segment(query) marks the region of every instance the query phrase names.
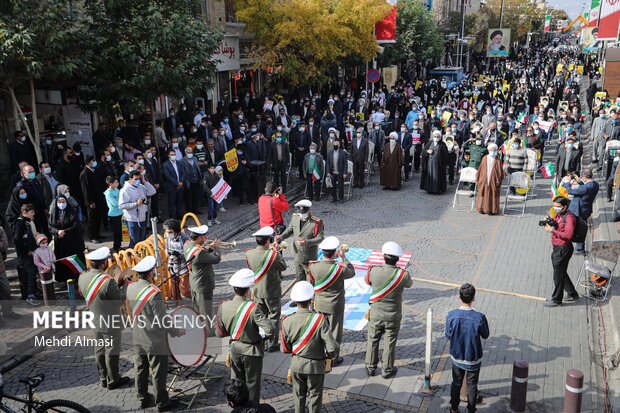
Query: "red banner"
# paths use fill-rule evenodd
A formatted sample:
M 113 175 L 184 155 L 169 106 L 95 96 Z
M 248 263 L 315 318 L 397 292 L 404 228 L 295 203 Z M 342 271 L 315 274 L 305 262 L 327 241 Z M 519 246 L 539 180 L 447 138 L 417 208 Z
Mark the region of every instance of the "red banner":
M 602 7 L 600 16 L 599 25 L 598 40 L 610 40 L 615 41 L 618 36 L 618 32 L 620 21 L 620 0 L 603 0 L 601 6 Z
M 393 6 L 392 11 L 382 20 L 376 23 L 375 28 L 375 36 L 378 43 L 395 43 L 396 33 L 397 5 L 397 0 L 385 0 Z

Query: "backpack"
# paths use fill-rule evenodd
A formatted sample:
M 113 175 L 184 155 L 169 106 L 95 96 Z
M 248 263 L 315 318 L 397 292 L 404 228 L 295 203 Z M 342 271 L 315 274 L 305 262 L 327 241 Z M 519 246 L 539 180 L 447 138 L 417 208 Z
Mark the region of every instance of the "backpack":
M 576 222 L 574 233 L 571 241 L 577 243 L 584 243 L 587 235 L 588 227 L 586 220 L 579 216 L 575 216 Z M 565 217 L 563 222 L 566 222 Z

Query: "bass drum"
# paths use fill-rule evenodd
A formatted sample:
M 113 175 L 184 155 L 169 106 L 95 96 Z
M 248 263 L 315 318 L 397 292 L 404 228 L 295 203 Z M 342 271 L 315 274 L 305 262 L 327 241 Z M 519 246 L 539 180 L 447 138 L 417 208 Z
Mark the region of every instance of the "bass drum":
M 178 337 L 173 337 L 167 333 L 167 342 L 170 354 L 176 363 L 184 367 L 190 367 L 198 365 L 203 362 L 206 357 L 205 353 L 207 346 L 207 333 L 206 322 L 194 308 L 189 306 L 179 306 L 170 312 L 173 324 L 179 326 L 185 330 L 185 335 Z

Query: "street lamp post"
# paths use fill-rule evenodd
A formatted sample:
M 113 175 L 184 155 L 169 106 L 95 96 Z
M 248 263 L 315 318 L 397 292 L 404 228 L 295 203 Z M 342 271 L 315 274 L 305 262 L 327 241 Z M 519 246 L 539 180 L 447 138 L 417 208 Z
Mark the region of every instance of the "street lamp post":
M 501 2 L 500 11 L 500 17 L 499 28 L 501 29 L 503 26 L 503 21 L 504 5 L 504 1 L 506 0 L 502 0 Z

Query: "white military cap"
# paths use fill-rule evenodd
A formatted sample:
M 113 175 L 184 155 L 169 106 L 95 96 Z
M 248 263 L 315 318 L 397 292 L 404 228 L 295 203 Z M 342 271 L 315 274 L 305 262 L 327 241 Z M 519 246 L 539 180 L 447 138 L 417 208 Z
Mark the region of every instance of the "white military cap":
M 314 297 L 314 288 L 309 282 L 305 281 L 298 281 L 292 288 L 290 296 L 291 300 L 297 302 L 302 302 L 310 300 Z
M 254 283 L 255 277 L 255 273 L 251 270 L 247 268 L 244 268 L 237 271 L 231 276 L 229 280 L 229 284 L 234 287 L 242 288 L 246 288 L 251 287 Z
M 403 253 L 402 249 L 397 243 L 389 241 L 384 244 L 383 243 L 382 250 L 383 254 L 401 257 Z
M 269 226 L 266 226 L 261 228 L 253 234 L 251 235 L 256 237 L 259 236 L 265 236 L 269 237 L 273 235 L 275 231 L 274 230 L 273 228 Z
M 156 264 L 156 260 L 154 256 L 147 256 L 144 258 L 137 264 L 132 268 L 135 271 L 139 273 L 149 272 L 150 271 L 154 268 Z
M 339 240 L 337 237 L 333 236 L 327 236 L 319 245 L 319 249 L 326 250 L 334 250 L 338 248 L 340 244 Z
M 194 227 L 189 227 L 188 230 L 193 233 L 197 234 L 202 235 L 206 234 L 208 231 L 208 226 L 206 225 L 200 225 L 202 226 Z
M 92 261 L 98 261 L 108 259 L 110 256 L 110 248 L 105 246 L 97 249 L 85 255 L 85 258 Z
M 493 149 L 497 150 L 498 149 L 498 145 L 494 143 L 490 143 L 489 145 L 488 143 L 487 149 Z
M 312 205 L 311 201 L 307 200 L 308 199 L 304 199 L 299 201 L 295 204 L 295 207 L 303 207 L 310 208 Z

